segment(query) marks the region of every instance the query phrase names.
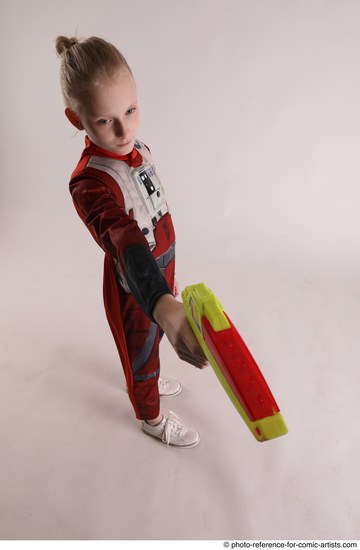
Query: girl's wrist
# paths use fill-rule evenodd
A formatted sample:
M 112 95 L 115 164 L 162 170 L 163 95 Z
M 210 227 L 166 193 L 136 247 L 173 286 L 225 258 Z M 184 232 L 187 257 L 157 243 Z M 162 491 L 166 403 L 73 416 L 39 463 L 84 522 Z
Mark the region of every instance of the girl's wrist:
M 172 304 L 175 299 L 170 293 L 163 295 L 157 300 L 153 309 L 152 315 L 158 325 L 159 324 L 163 329 L 163 323 L 165 319 L 169 308 Z

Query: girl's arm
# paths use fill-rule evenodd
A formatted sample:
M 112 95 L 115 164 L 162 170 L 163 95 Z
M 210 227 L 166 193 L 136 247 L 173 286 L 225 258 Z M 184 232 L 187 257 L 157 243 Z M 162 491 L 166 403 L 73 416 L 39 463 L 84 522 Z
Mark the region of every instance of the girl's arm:
M 70 189 L 75 207 L 79 215 L 100 247 L 108 254 L 119 262 L 121 270 L 125 277 L 126 281 L 136 300 L 145 313 L 153 320 L 152 311 L 156 302 L 163 294 L 172 294 L 167 283 L 159 269 L 146 240 L 139 228 L 137 222 L 126 213 L 124 204 L 120 204 L 118 199 L 113 195 L 105 183 L 95 177 L 90 177 L 77 180 L 71 184 Z
M 166 294 L 158 299 L 153 310 L 153 317 L 163 330 L 167 336 L 171 344 L 180 358 L 181 359 L 199 368 L 203 368 L 209 364 L 191 328 L 186 316 L 184 305 L 176 300 L 172 295 Z
M 80 216 L 96 241 L 106 253 L 119 261 L 129 286 L 139 304 L 148 316 L 159 324 L 166 334 L 171 344 L 181 359 L 201 369 L 207 362 L 187 320 L 184 306 L 173 297 L 164 277 L 161 273 L 149 248 L 147 241 L 141 232 L 136 221 L 127 215 L 124 205 L 120 204 L 104 183 L 95 178 L 86 178 L 72 182 L 70 189 L 75 206 Z

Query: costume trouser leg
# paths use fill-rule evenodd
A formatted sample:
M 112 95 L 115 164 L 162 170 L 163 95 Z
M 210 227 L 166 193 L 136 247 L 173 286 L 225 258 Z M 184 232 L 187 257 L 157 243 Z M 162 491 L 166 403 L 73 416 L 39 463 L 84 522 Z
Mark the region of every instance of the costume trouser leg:
M 140 417 L 144 420 L 154 419 L 159 415 L 160 409 L 160 405 L 158 385 L 158 381 L 160 370 L 159 346 L 162 335 L 158 325 L 149 319 L 135 301 L 132 295 L 127 295 L 127 307 L 123 310 L 124 328 L 125 335 L 132 373 L 134 395 Z
M 139 306 L 133 296 L 124 292 L 119 286 L 114 269 L 105 262 L 104 283 L 104 300 L 105 308 L 110 327 L 121 359 L 128 388 L 129 396 L 135 411 L 136 417 L 145 420 L 155 419 L 160 413 L 160 403 L 158 387 L 158 381 L 160 369 L 159 350 L 159 345 L 163 334 L 158 325 L 150 320 Z

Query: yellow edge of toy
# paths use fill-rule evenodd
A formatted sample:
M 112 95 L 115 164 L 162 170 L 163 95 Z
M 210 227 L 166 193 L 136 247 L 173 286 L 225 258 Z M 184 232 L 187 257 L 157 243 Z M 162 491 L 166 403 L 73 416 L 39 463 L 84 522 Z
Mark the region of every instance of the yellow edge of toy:
M 182 294 L 184 303 L 188 304 L 192 298 L 195 305 L 199 324 L 201 321 L 201 317 L 204 316 L 208 319 L 214 331 L 217 332 L 230 328 L 230 325 L 226 317 L 223 312 L 223 306 L 217 298 L 207 286 L 203 283 L 197 284 L 186 287 Z M 190 299 L 186 298 L 188 294 Z
M 255 421 L 251 421 L 244 410 L 226 379 L 217 364 L 215 359 L 206 345 L 201 330 L 201 317 L 204 315 L 208 318 L 214 330 L 217 331 L 231 327 L 223 313 L 223 309 L 219 301 L 207 287 L 202 283 L 186 287 L 182 293 L 183 300 L 188 320 L 207 358 L 219 380 L 240 415 L 258 442 L 261 442 L 279 437 L 289 432 L 281 413 L 277 413 L 271 416 Z M 223 328 L 215 328 L 214 325 L 218 326 L 225 323 L 222 321 L 218 323 L 217 319 L 219 308 L 226 324 Z M 209 303 L 213 301 L 213 297 L 217 303 L 211 307 Z M 196 311 L 190 307 L 193 300 Z M 202 304 L 206 297 L 206 305 Z M 213 319 L 209 318 L 209 312 Z

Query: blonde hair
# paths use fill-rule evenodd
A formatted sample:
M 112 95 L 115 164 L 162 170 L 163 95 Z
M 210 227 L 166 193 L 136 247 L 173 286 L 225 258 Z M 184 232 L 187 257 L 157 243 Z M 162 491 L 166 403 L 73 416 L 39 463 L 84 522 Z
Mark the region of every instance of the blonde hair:
M 98 37 L 91 37 L 82 41 L 75 37 L 68 38 L 64 36 L 58 36 L 56 39 L 56 52 L 61 59 L 60 78 L 62 92 L 66 106 L 77 112 L 82 104 L 89 96 L 94 88 L 99 85 L 106 79 L 110 78 L 122 69 L 127 70 L 131 76 L 132 74 L 131 70 L 124 57 L 117 48 L 108 42 Z

